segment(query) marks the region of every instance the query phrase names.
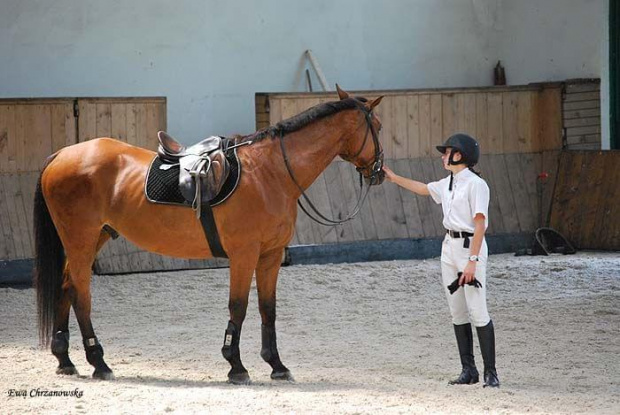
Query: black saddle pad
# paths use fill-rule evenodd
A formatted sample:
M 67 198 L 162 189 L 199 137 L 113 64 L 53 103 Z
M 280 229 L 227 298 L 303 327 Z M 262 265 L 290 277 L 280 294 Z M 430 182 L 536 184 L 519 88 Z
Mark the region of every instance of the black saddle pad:
M 186 201 L 179 190 L 179 165 L 169 165 L 164 163 L 156 156 L 151 163 L 147 175 L 145 189 L 145 194 L 148 200 L 154 203 L 178 205 L 187 207 L 191 207 L 191 203 Z M 225 201 L 234 191 L 238 185 L 241 172 L 241 167 L 238 157 L 236 147 L 235 149 L 226 151 L 226 157 L 230 164 L 230 173 L 220 192 L 209 204 L 215 206 Z

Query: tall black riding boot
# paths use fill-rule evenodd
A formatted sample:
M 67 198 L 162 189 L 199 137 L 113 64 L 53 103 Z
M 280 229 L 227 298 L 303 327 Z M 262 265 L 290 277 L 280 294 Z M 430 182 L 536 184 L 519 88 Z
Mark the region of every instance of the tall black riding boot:
M 491 321 L 485 326 L 481 327 L 477 327 L 477 331 L 484 364 L 484 387 L 499 387 L 500 385 L 495 365 L 495 339 L 493 322 Z
M 479 374 L 476 368 L 473 353 L 473 337 L 471 323 L 460 325 L 454 325 L 454 329 L 455 333 L 462 366 L 462 372 L 458 378 L 449 382 L 450 385 L 459 384 L 474 384 L 479 382 Z

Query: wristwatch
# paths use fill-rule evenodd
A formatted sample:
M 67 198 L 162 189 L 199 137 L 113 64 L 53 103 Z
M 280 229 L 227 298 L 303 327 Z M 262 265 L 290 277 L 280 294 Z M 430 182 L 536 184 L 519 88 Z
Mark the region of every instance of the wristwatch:
M 475 262 L 479 262 L 480 260 L 479 256 L 475 255 L 471 255 L 470 257 L 469 255 L 469 261 Z

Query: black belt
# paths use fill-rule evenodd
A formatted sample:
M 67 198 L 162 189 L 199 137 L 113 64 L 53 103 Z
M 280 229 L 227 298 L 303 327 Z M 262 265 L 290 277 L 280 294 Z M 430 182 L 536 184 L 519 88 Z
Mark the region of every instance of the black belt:
M 453 238 L 464 238 L 473 237 L 473 233 L 465 232 L 466 231 L 459 232 L 457 231 L 447 230 L 447 234 L 448 234 Z
M 204 203 L 201 207 L 200 221 L 213 257 L 228 258 L 226 253 L 222 247 L 219 235 L 215 221 L 212 209 L 209 203 Z

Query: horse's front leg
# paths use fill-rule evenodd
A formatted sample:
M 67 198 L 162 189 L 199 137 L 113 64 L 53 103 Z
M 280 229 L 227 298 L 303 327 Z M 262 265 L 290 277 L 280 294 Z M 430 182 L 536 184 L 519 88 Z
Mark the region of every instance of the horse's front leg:
M 276 292 L 277 280 L 283 254 L 283 247 L 261 255 L 256 270 L 256 279 L 259 302 L 259 308 L 262 320 L 261 333 L 262 331 L 262 341 L 261 356 L 273 369 L 271 376 L 272 379 L 294 381 L 293 377 L 289 370 L 282 364 L 277 348 L 275 322 L 276 318 Z
M 251 285 L 252 278 L 258 258 L 258 249 L 256 249 L 256 254 L 251 254 L 246 250 L 243 256 L 235 256 L 230 258 L 230 282 L 229 309 L 230 319 L 225 333 L 224 344 L 222 348 L 222 353 L 224 357 L 231 365 L 231 369 L 228 374 L 229 382 L 235 384 L 250 384 L 250 379 L 249 374 L 241 362 L 239 345 L 242 326 L 246 313 L 248 302 L 248 297 Z

